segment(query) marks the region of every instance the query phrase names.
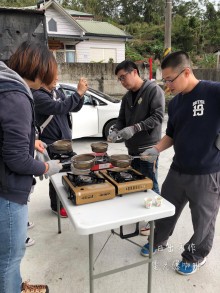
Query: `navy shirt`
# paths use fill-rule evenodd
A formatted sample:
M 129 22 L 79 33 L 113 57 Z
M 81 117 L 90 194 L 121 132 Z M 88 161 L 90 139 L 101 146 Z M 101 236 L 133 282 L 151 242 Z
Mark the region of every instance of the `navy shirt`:
M 184 94 L 179 94 L 173 98 L 169 104 L 168 111 L 169 118 L 167 127 L 166 134 L 173 139 L 175 154 L 171 168 L 182 173 L 191 174 L 208 174 L 220 171 L 220 152 L 215 145 L 215 143 L 217 136 L 220 132 L 220 82 L 204 81 L 200 81 L 190 93 Z

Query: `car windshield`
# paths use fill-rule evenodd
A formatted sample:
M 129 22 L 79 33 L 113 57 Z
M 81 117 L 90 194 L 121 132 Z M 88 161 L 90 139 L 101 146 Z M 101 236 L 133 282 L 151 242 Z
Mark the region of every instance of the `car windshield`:
M 94 89 L 89 87 L 88 90 L 91 94 L 96 94 L 97 96 L 107 100 L 113 103 L 119 103 L 120 101 L 120 100 L 110 96 L 100 91 L 94 90 Z M 59 84 L 58 87 L 60 87 L 60 88 L 65 90 L 66 94 L 67 94 L 68 89 L 76 91 L 76 87 L 71 85 L 61 84 Z
M 119 102 L 119 100 L 112 97 L 100 91 L 97 91 L 89 87 L 89 90 L 90 92 L 95 94 L 111 102 L 115 103 Z

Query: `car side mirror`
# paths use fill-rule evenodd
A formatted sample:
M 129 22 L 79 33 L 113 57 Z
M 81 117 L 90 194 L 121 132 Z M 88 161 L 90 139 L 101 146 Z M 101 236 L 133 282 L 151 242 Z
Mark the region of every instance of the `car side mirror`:
M 99 104 L 99 103 L 96 99 L 92 99 L 92 102 L 93 106 L 98 106 Z

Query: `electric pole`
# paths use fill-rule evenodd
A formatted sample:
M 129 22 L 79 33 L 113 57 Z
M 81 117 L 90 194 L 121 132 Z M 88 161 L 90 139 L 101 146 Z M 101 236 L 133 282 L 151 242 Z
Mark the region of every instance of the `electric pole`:
M 164 49 L 164 57 L 171 52 L 171 32 L 172 14 L 172 0 L 165 0 L 166 4 L 165 9 L 165 32 Z

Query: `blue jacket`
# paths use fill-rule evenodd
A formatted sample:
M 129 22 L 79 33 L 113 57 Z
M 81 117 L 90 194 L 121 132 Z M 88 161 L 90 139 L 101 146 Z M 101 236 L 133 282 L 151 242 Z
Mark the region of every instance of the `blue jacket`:
M 199 175 L 200 174 L 208 174 L 218 172 L 220 171 L 220 153 L 215 144 L 216 139 L 220 131 L 220 82 L 204 81 L 200 81 L 192 91 L 184 95 L 180 94 L 174 97 L 169 104 L 168 111 L 169 118 L 167 127 L 166 134 L 173 139 L 175 154 L 171 167 L 177 171 L 182 173 Z
M 26 204 L 31 188 L 33 180 L 33 175 L 37 176 L 42 175 L 45 171 L 45 164 L 41 162 L 34 160 L 35 126 L 34 121 L 34 111 L 32 95 L 27 85 L 19 75 L 10 69 L 2 62 L 0 62 L 0 196 L 10 201 L 22 204 Z

